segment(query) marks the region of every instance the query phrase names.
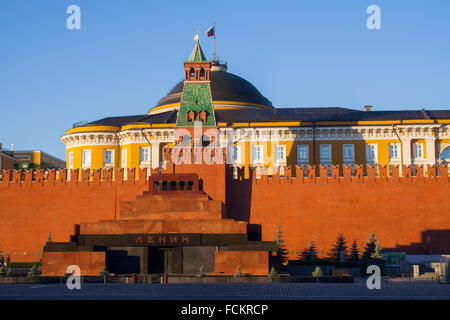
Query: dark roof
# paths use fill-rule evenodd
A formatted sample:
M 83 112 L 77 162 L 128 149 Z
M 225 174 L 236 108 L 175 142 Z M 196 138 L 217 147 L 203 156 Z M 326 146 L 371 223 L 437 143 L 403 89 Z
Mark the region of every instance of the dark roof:
M 228 101 L 241 102 L 255 104 L 259 104 L 267 106 L 272 106 L 272 103 L 260 93 L 256 87 L 246 80 L 240 77 L 228 72 L 218 70 L 216 71 L 211 71 L 211 92 L 213 101 Z M 156 106 L 159 106 L 167 104 L 180 103 L 183 90 L 183 81 L 181 81 L 175 85 L 169 93 L 158 102 Z
M 385 121 L 394 120 L 415 120 L 438 119 L 450 119 L 450 110 L 403 110 L 401 111 L 373 111 L 369 112 L 359 111 L 342 115 L 339 120 L 346 121 L 380 121 L 387 120 Z
M 368 112 L 345 108 L 335 107 L 326 107 L 324 108 L 279 108 L 269 109 L 255 108 L 241 109 L 215 110 L 216 121 L 229 123 L 242 122 L 261 122 L 294 121 L 314 122 L 323 121 L 365 121 L 370 120 L 374 121 L 393 120 L 417 120 L 438 119 L 450 119 L 450 110 L 428 110 L 390 111 L 374 111 Z M 177 111 L 173 110 L 153 115 L 143 115 L 116 117 L 110 117 L 89 123 L 83 126 L 100 125 L 121 126 L 134 123 L 148 123 L 157 124 L 176 123 Z
M 335 107 L 329 107 L 325 108 L 286 108 L 264 109 L 257 108 L 251 109 L 243 109 L 215 110 L 217 122 L 259 122 L 282 121 L 327 121 L 338 120 L 343 115 L 354 112 L 357 110 Z

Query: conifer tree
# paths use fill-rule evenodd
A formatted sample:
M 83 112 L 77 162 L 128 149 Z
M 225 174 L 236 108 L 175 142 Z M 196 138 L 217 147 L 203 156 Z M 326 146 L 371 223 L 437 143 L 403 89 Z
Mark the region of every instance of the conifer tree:
M 309 246 L 302 251 L 299 256 L 300 259 L 306 261 L 310 261 L 317 260 L 317 258 L 318 254 L 313 241 L 311 239 Z
M 375 237 L 374 233 L 372 233 L 369 238 L 367 243 L 366 244 L 365 250 L 362 257 L 361 266 L 361 271 L 364 275 L 369 265 L 377 265 L 381 267 L 379 268 L 383 268 L 384 260 L 382 253 L 382 249 L 381 249 L 379 240 L 375 239 Z
M 310 244 L 308 250 L 308 255 L 309 253 L 310 260 L 317 260 L 318 256 L 318 254 L 317 249 L 316 249 L 313 241 L 311 239 Z
M 286 262 L 287 261 L 288 251 L 286 247 L 285 242 L 283 238 L 283 232 L 281 227 L 279 224 L 275 237 L 274 241 L 275 241 L 278 247 L 278 256 L 280 260 L 278 261 L 282 264 Z
M 354 240 L 351 247 L 350 251 L 349 258 L 348 258 L 350 262 L 358 262 L 359 260 L 359 251 L 358 249 L 356 240 Z
M 341 256 L 341 252 L 345 253 L 344 254 L 344 259 L 346 258 L 348 254 L 347 249 L 347 245 L 344 237 L 342 233 L 337 237 L 337 238 L 336 242 L 331 250 L 330 258 L 334 260 L 340 261 Z
M 302 260 L 306 261 L 310 260 L 309 257 L 309 252 L 308 248 L 306 248 L 302 250 L 299 254 L 299 259 Z
M 382 250 L 380 246 L 380 243 L 379 238 L 376 242 L 376 246 L 374 251 L 371 256 L 372 259 L 377 260 L 384 260 L 383 253 L 382 255 Z
M 365 250 L 364 250 L 362 258 L 363 261 L 368 261 L 371 259 L 371 255 L 375 252 L 376 244 L 375 234 L 373 233 L 371 233 L 369 237 L 368 241 L 366 244 Z

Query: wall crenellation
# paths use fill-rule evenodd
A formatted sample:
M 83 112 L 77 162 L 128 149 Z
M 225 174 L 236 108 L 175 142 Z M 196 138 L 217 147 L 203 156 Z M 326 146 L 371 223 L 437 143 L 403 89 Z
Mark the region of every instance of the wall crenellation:
M 449 166 L 440 164 L 439 166 L 423 165 L 404 165 L 401 167 L 397 165 L 392 165 L 388 166 L 384 165 L 366 165 L 344 166 L 337 165 L 327 166 L 297 166 L 280 167 L 272 171 L 267 169 L 255 167 L 242 167 L 228 168 L 229 172 L 228 177 L 235 182 L 246 180 L 252 180 L 256 183 L 262 182 L 269 183 L 378 183 L 383 182 L 387 183 L 428 182 L 450 183 L 450 175 Z
M 395 166 L 369 165 L 341 166 L 293 166 L 271 169 L 255 167 L 229 167 L 228 178 L 234 182 L 251 179 L 256 182 L 272 183 L 378 183 L 435 182 L 446 183 L 450 182 L 449 167 L 442 164 L 438 166 L 423 165 Z M 148 181 L 147 168 L 128 168 L 126 177 L 123 168 L 119 169 L 107 168 L 106 169 L 34 170 L 2 170 L 0 174 L 0 186 L 10 186 L 16 184 L 23 186 L 28 185 L 64 184 L 68 185 L 114 183 L 142 183 Z M 151 169 L 150 174 L 159 174 L 159 169 Z M 163 170 L 163 174 L 169 170 Z

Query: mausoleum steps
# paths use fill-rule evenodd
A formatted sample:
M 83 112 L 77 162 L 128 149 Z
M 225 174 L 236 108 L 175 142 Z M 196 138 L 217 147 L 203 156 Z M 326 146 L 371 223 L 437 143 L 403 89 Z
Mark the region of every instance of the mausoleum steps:
M 208 200 L 191 200 L 187 199 L 179 200 L 173 200 L 169 201 L 148 199 L 141 199 L 131 202 L 121 202 L 120 207 L 122 211 L 130 211 L 135 212 L 144 210 L 150 212 L 157 212 L 180 211 L 200 211 L 205 210 L 210 211 L 220 211 L 222 206 L 220 201 Z
M 155 220 L 171 220 L 181 219 L 185 220 L 200 219 L 222 219 L 222 212 L 217 210 L 218 211 L 174 211 L 154 212 L 150 212 L 146 210 L 139 210 L 137 211 L 121 211 L 120 218 L 122 220 L 132 220 L 136 219 Z
M 229 234 L 236 234 L 240 233 L 245 234 L 247 231 L 246 227 L 248 223 L 240 221 L 236 221 L 229 219 L 187 219 L 149 220 L 135 219 L 137 220 L 109 220 L 105 221 L 80 223 L 80 234 L 147 234 L 151 233 L 155 234 L 176 233 L 188 233 Z

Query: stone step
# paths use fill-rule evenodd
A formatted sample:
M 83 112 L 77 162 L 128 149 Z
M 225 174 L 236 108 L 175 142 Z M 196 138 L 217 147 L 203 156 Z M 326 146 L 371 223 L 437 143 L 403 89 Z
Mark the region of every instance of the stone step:
M 223 214 L 219 211 L 180 211 L 158 212 L 150 212 L 143 210 L 141 211 L 120 211 L 120 219 L 125 220 L 129 220 L 133 219 L 140 220 L 138 219 L 155 220 L 170 220 L 181 219 L 185 220 L 194 219 L 221 219 Z
M 148 191 L 146 191 L 142 193 L 144 194 L 136 197 L 137 200 L 142 199 L 149 199 L 165 201 L 178 200 L 183 200 L 187 199 L 196 200 L 209 200 L 209 196 L 205 194 L 201 193 L 184 193 L 184 192 L 169 194 L 153 194 Z
M 181 220 L 113 220 L 96 222 L 80 223 L 80 234 L 142 234 L 153 233 L 157 234 L 172 233 L 193 233 L 226 234 L 245 234 L 247 222 L 236 221 L 229 219 L 214 220 L 208 219 L 203 219 Z
M 174 201 L 157 201 L 146 199 L 140 199 L 135 201 L 130 204 L 125 204 L 120 206 L 120 210 L 139 212 L 137 211 L 158 212 L 181 211 L 220 211 L 222 206 L 220 201 L 206 200 L 186 200 L 186 199 Z

